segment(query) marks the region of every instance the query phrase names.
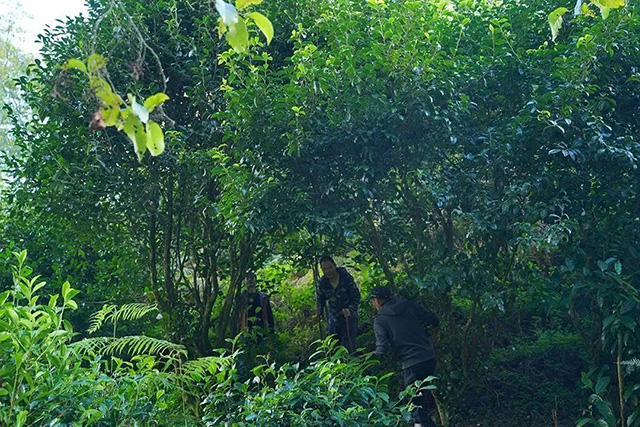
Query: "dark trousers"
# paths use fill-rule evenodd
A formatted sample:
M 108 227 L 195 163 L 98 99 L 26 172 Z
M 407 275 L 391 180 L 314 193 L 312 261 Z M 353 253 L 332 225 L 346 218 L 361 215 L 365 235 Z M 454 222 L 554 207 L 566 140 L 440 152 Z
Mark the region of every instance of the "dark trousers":
M 347 349 L 351 354 L 355 352 L 358 324 L 358 317 L 353 315 L 346 318 L 342 317 L 329 322 L 328 331 L 330 335 L 335 335 L 341 345 Z
M 414 422 L 419 423 L 424 427 L 436 427 L 436 425 L 429 415 L 429 412 L 435 408 L 435 403 L 432 395 L 430 391 L 426 390 L 417 394 L 412 400 L 413 405 L 418 407 L 412 413 Z M 416 381 L 422 380 L 434 374 L 436 369 L 436 358 L 431 359 L 410 367 L 403 370 L 404 378 L 404 384 L 405 388 Z

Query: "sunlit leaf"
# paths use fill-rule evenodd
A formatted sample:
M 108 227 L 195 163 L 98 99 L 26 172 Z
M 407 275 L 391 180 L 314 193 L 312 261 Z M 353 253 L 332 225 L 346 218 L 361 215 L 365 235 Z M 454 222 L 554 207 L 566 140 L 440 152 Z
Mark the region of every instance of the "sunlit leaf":
M 146 144 L 152 156 L 156 156 L 160 155 L 164 150 L 165 146 L 164 141 L 164 137 L 163 132 L 161 128 L 157 123 L 152 120 L 149 120 L 146 126 L 146 133 L 147 137 Z
M 248 32 L 244 20 L 240 19 L 236 24 L 229 26 L 229 30 L 226 35 L 227 40 L 233 49 L 238 53 L 244 52 L 248 46 Z
M 95 77 L 90 80 L 91 89 L 92 88 L 95 94 L 105 106 L 112 108 L 119 108 L 124 102 L 120 96 L 112 90 L 111 85 L 104 79 L 99 77 Z
M 165 101 L 169 99 L 168 95 L 167 95 L 163 93 L 157 93 L 147 98 L 144 102 L 144 108 L 150 113 L 159 105 L 163 103 Z
M 88 57 L 87 64 L 87 69 L 90 74 L 95 74 L 106 66 L 106 60 L 103 56 L 94 53 Z
M 125 133 L 134 144 L 134 150 L 137 156 L 139 161 L 141 161 L 145 152 L 147 148 L 146 141 L 146 134 L 143 130 L 142 124 L 137 116 L 133 114 L 130 114 L 127 119 L 125 123 L 124 130 Z
M 267 44 L 269 44 L 273 38 L 274 32 L 273 26 L 271 22 L 267 17 L 262 14 L 258 12 L 253 12 L 248 15 L 256 24 L 265 36 L 267 40 Z
M 595 5 L 600 9 L 601 15 L 603 19 L 607 19 L 609 15 L 611 9 L 613 9 L 625 6 L 625 0 L 591 0 L 591 3 Z
M 115 126 L 120 116 L 120 108 L 115 108 L 111 106 L 107 106 L 101 110 L 101 115 L 105 126 Z
M 625 5 L 625 1 L 623 0 L 598 0 L 596 1 L 606 7 L 614 9 L 615 8 L 624 7 Z
M 236 0 L 235 4 L 237 9 L 241 10 L 251 5 L 256 5 L 261 4 L 263 0 Z
M 551 29 L 552 35 L 552 39 L 554 42 L 562 25 L 563 21 L 563 15 L 569 10 L 564 7 L 560 7 L 551 12 L 548 17 L 548 21 Z
M 594 17 L 595 15 L 595 13 L 590 9 L 588 4 L 586 3 L 581 4 L 580 13 L 586 16 Z
M 87 72 L 87 68 L 83 62 L 77 59 L 72 59 L 67 60 L 67 63 L 62 67 L 65 69 L 76 69 L 81 71 L 85 73 Z
M 222 38 L 226 32 L 227 32 L 228 28 L 224 23 L 222 19 L 220 18 L 218 22 L 217 29 L 219 38 Z

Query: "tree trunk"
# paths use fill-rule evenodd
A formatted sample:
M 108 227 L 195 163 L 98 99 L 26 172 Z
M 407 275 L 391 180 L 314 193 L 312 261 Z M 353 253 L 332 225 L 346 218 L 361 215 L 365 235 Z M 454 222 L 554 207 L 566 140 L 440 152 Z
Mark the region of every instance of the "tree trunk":
M 238 244 L 239 248 L 235 247 L 233 241 L 230 245 L 229 251 L 230 259 L 230 282 L 225 301 L 218 319 L 216 346 L 222 346 L 227 336 L 233 310 L 236 305 L 235 303 L 240 292 L 241 284 L 243 279 L 250 264 L 252 251 L 250 238 L 243 237 Z

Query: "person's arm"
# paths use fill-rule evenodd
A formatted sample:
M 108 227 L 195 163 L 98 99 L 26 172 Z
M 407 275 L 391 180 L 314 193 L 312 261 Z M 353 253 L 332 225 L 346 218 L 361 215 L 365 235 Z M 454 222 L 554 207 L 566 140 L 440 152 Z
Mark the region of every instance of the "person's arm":
M 273 331 L 275 328 L 274 320 L 271 306 L 269 298 L 265 293 L 264 297 L 263 312 L 264 325 L 265 324 L 267 328 Z
M 360 290 L 356 284 L 354 279 L 345 269 L 346 278 L 346 282 L 348 290 L 348 299 L 349 297 L 348 307 L 351 313 L 357 314 L 359 305 L 361 298 Z
M 434 314 L 428 310 L 417 304 L 411 302 L 414 312 L 416 316 L 420 321 L 428 326 L 432 326 L 435 327 L 439 326 L 440 321 L 438 317 Z
M 245 299 L 245 294 L 240 292 L 237 302 L 237 309 L 240 314 L 240 320 L 239 331 L 242 331 L 246 329 L 248 325 L 247 312 L 247 305 Z
M 391 348 L 391 344 L 389 341 L 386 330 L 377 317 L 374 321 L 374 331 L 376 339 L 376 348 L 375 353 L 378 357 L 387 353 L 388 353 Z

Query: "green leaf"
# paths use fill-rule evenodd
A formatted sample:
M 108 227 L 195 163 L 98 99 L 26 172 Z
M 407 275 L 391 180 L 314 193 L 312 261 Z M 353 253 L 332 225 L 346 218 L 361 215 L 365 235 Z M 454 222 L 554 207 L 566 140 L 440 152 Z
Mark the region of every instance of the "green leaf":
M 610 377 L 603 377 L 601 378 L 600 378 L 596 385 L 594 390 L 596 394 L 600 394 L 606 389 L 610 382 Z
M 25 425 L 27 419 L 28 411 L 24 410 L 19 412 L 16 418 L 16 422 L 15 427 L 21 427 L 24 425 Z
M 50 308 L 54 308 L 56 306 L 59 295 L 58 294 L 51 296 L 51 297 L 49 301 L 48 305 Z
M 236 24 L 229 25 L 229 29 L 226 35 L 227 40 L 233 49 L 238 53 L 242 53 L 247 49 L 249 40 L 248 37 L 248 32 L 244 21 L 241 17 Z
M 606 271 L 608 269 L 609 265 L 608 263 L 599 260 L 597 263 L 598 266 L 602 272 Z
M 124 102 L 120 96 L 114 92 L 110 84 L 103 78 L 96 77 L 90 79 L 90 87 L 94 90 L 95 94 L 100 100 L 102 104 L 109 108 L 119 108 Z
M 218 22 L 217 29 L 219 38 L 222 38 L 227 31 L 228 29 L 227 27 L 224 23 L 221 17 Z
M 38 283 L 33 286 L 32 293 L 34 293 L 36 292 L 46 285 L 46 282 L 43 281 Z
M 149 120 L 147 124 L 146 131 L 147 139 L 146 144 L 152 156 L 156 156 L 161 155 L 165 148 L 163 132 L 161 128 L 155 121 Z
M 622 324 L 632 331 L 635 332 L 636 326 L 636 322 L 634 318 L 630 316 L 623 316 L 620 320 Z
M 103 69 L 106 65 L 106 60 L 103 56 L 94 53 L 88 57 L 87 63 L 87 67 L 89 74 L 94 74 Z
M 267 40 L 267 44 L 269 44 L 273 38 L 274 32 L 273 26 L 271 22 L 267 17 L 262 14 L 258 12 L 253 12 L 248 15 L 256 24 L 265 36 Z
M 99 410 L 95 409 L 88 409 L 82 412 L 81 421 L 83 421 L 83 425 L 88 425 L 98 420 L 103 416 L 103 412 Z
M 591 3 L 597 6 L 600 10 L 603 19 L 607 19 L 609 15 L 611 9 L 625 6 L 624 0 L 591 0 Z
M 625 4 L 625 0 L 596 0 L 594 1 L 601 4 L 605 7 L 612 8 L 616 8 L 623 7 L 627 4 Z
M 235 5 L 238 10 L 241 10 L 251 5 L 256 5 L 261 4 L 263 0 L 236 0 L 236 1 Z
M 63 69 L 74 69 L 79 70 L 85 73 L 87 72 L 87 69 L 84 63 L 78 59 L 72 58 L 67 61 L 67 62 L 63 67 Z
M 100 111 L 103 121 L 106 126 L 115 126 L 117 123 L 121 112 L 120 108 L 111 106 L 107 106 Z
M 67 281 L 63 283 L 62 288 L 62 292 L 63 298 L 65 298 L 66 299 L 69 292 L 71 288 L 70 283 Z
M 548 19 L 552 34 L 552 41 L 556 41 L 555 40 L 562 25 L 563 19 L 563 15 L 568 12 L 568 9 L 564 7 L 559 7 L 549 14 Z
M 28 285 L 25 284 L 21 282 L 18 284 L 20 292 L 20 293 L 28 299 L 32 298 L 31 297 L 31 292 L 28 286 Z
M 169 99 L 169 96 L 163 93 L 157 93 L 147 98 L 144 102 L 144 108 L 150 113 L 159 105 Z
M 614 263 L 614 268 L 617 274 L 620 275 L 622 271 L 622 263 L 621 265 L 620 261 L 616 261 L 615 265 Z
M 4 306 L 4 305 L 8 298 L 10 294 L 10 291 L 8 290 L 1 293 L 0 294 L 0 306 Z

